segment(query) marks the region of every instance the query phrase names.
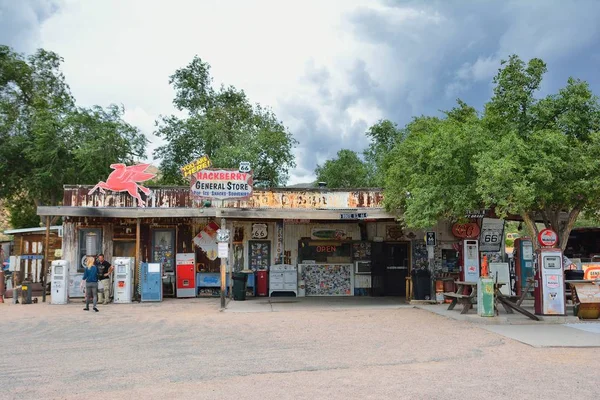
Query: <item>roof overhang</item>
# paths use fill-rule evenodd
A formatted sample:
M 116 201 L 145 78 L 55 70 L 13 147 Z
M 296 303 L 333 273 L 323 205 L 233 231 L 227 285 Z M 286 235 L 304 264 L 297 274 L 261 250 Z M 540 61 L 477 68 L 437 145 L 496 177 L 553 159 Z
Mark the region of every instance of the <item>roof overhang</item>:
M 357 221 L 353 220 L 342 219 L 341 215 L 351 213 L 366 213 L 365 220 L 392 220 L 396 217 L 380 208 L 342 209 L 289 209 L 263 208 L 259 209 L 253 208 L 158 208 L 150 207 L 146 208 L 88 207 L 40 206 L 37 210 L 37 215 L 44 216 L 82 217 L 115 218 L 195 218 L 210 217 L 240 219 L 300 219 Z
M 15 229 L 5 230 L 3 234 L 10 235 L 25 233 L 45 232 L 46 231 L 46 227 L 37 227 L 35 228 L 27 228 Z M 61 227 L 63 226 L 55 225 L 54 226 L 50 226 L 50 231 L 57 231 L 63 228 Z

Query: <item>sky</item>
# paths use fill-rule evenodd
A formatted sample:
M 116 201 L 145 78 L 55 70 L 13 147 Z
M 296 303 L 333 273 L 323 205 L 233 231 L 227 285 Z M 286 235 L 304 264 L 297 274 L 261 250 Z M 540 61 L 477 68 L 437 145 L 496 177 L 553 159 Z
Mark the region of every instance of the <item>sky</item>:
M 271 108 L 299 142 L 295 151 L 297 167 L 290 174 L 290 184 L 314 181 L 314 168 L 345 148 L 360 152 L 369 144 L 364 132 L 380 119 L 389 119 L 402 126 L 418 115 L 439 115 L 441 110 L 452 109 L 458 97 L 480 110 L 493 91 L 492 78 L 508 55 L 517 53 L 522 59 L 541 58 L 549 65 L 540 96 L 556 92 L 572 76 L 588 81 L 596 94 L 600 95 L 600 0 L 428 0 L 168 0 L 0 0 L 0 43 L 9 45 L 20 52 L 30 53 L 39 47 L 57 52 L 64 58 L 63 71 L 78 104 L 82 106 L 120 104 L 125 108 L 125 120 L 139 128 L 150 140 L 148 158 L 162 142 L 153 135 L 155 121 L 159 116 L 175 113 L 172 103 L 174 93 L 168 82 L 169 75 L 188 64 L 196 54 L 210 64 L 216 86 L 224 83 L 245 90 L 251 101 Z

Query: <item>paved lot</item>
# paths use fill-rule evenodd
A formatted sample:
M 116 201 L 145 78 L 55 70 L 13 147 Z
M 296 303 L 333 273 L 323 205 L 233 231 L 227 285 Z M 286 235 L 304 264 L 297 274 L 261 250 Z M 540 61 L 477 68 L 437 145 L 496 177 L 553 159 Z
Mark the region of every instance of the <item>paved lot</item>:
M 410 398 L 431 399 L 547 398 L 566 395 L 584 399 L 597 398 L 599 348 L 534 348 L 463 321 L 455 321 L 424 310 L 388 305 L 346 309 L 342 307 L 299 307 L 281 312 L 218 312 L 218 300 L 169 300 L 159 304 L 102 305 L 100 313 L 83 312 L 79 303 L 65 306 L 0 304 L 0 330 L 4 341 L 2 370 L 0 374 L 0 398 L 21 399 L 86 398 L 119 399 L 128 398 L 253 399 L 347 399 L 351 398 L 392 399 Z

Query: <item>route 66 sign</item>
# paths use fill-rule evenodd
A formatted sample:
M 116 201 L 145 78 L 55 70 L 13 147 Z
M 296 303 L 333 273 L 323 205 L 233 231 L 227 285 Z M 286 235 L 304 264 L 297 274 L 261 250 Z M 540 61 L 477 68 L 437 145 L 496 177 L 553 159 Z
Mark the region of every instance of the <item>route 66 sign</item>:
M 251 167 L 249 162 L 240 162 L 239 168 L 239 172 L 243 173 L 247 173 L 251 171 Z
M 220 242 L 228 242 L 230 237 L 230 233 L 228 229 L 218 229 L 217 232 L 217 241 Z
M 268 229 L 267 224 L 262 223 L 252 224 L 252 238 L 255 239 L 266 239 L 268 236 Z

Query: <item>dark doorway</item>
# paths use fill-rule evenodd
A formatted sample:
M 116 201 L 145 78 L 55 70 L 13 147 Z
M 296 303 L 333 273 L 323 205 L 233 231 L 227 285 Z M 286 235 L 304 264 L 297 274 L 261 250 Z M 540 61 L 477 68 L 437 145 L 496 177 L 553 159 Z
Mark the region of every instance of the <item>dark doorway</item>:
M 382 249 L 383 251 L 382 257 L 383 273 L 383 287 L 384 295 L 389 296 L 406 296 L 406 277 L 409 276 L 409 243 L 383 243 Z

